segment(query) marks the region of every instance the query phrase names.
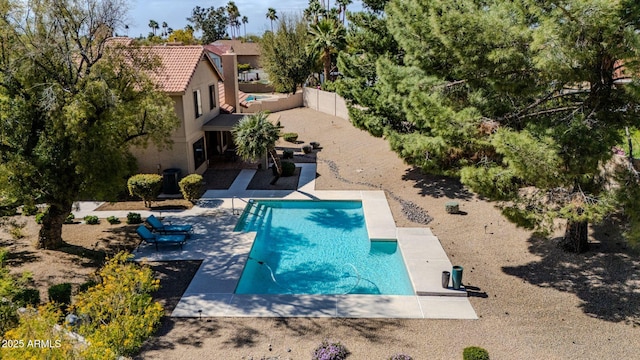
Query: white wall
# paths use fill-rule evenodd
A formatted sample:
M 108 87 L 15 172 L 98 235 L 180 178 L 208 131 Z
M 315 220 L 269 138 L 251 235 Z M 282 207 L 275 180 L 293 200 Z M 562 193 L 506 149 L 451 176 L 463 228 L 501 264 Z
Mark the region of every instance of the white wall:
M 303 90 L 303 103 L 305 107 L 324 113 L 349 120 L 348 111 L 345 100 L 335 93 L 324 91 L 317 89 L 306 87 Z

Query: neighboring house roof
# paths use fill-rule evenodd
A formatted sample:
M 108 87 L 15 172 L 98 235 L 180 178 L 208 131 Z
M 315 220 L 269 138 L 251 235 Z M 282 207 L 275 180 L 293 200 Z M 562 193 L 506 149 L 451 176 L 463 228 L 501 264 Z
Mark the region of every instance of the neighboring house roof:
M 225 96 L 225 88 L 223 82 L 219 82 L 218 85 L 220 106 L 222 111 L 231 114 L 235 112 L 235 107 L 231 105 L 226 103 Z M 238 91 L 239 102 L 242 107 L 248 108 L 249 105 L 246 99 L 249 95 L 241 91 Z
M 133 43 L 133 39 L 128 37 L 124 37 L 114 36 L 116 37 L 111 37 L 107 39 L 107 43 L 112 44 L 116 44 L 120 45 L 127 46 L 131 45 Z
M 239 40 L 219 40 L 209 45 L 204 45 L 208 50 L 218 55 L 222 55 L 232 48 L 234 53 L 239 56 L 261 56 L 261 51 L 258 43 L 248 42 L 242 42 Z

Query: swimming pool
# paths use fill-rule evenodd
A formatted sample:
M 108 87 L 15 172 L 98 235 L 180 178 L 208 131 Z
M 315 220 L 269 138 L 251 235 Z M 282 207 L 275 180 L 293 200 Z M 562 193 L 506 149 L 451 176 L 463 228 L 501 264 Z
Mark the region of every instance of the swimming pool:
M 239 294 L 360 294 L 415 295 L 400 250 L 395 241 L 371 241 L 368 236 L 361 201 L 334 201 L 256 200 L 248 204 L 236 227 L 236 231 L 257 231 L 256 237 L 235 292 Z
M 269 98 L 272 96 L 258 95 L 249 95 L 245 100 L 248 102 L 265 99 Z

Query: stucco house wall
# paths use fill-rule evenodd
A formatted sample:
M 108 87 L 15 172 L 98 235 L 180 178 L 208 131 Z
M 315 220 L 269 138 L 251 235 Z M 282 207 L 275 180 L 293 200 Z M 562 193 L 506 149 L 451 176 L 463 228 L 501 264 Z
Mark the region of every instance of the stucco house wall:
M 190 74 L 178 74 L 189 70 L 181 68 L 182 64 L 174 58 L 181 56 L 180 48 L 162 49 L 162 59 L 170 58 L 166 76 L 159 80 L 170 82 L 179 76 L 191 76 L 184 80 L 186 84 L 183 91 L 178 92 L 174 91 L 168 93 L 174 103 L 174 110 L 180 121 L 180 126 L 172 133 L 171 138 L 173 144 L 171 148 L 159 150 L 153 143 L 146 148 L 132 148 L 131 152 L 136 157 L 138 165 L 138 173 L 155 173 L 162 174 L 163 170 L 171 168 L 179 168 L 183 176 L 192 173 L 202 174 L 207 168 L 208 164 L 206 160 L 196 168 L 194 156 L 194 144 L 200 140 L 204 143 L 203 153 L 207 154 L 205 134 L 201 127 L 220 113 L 218 90 L 219 74 L 203 50 L 199 60 L 193 61 L 192 65 L 194 68 Z M 200 98 L 202 115 L 196 117 L 196 109 L 194 92 L 200 91 Z M 214 103 L 211 109 L 209 87 L 212 86 L 212 92 Z M 194 49 L 190 48 L 192 58 Z M 172 65 L 176 69 L 171 69 Z

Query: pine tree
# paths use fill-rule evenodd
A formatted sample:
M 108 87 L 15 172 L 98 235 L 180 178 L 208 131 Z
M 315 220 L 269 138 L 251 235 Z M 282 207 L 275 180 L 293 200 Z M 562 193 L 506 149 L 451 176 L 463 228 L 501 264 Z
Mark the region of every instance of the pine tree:
M 630 1 L 570 0 L 551 3 L 527 0 L 507 1 L 446 0 L 428 1 L 391 0 L 386 7 L 386 25 L 399 47 L 396 54 L 379 55 L 375 62 L 377 71 L 365 88 L 378 95 L 354 120 L 357 124 L 387 138 L 393 148 L 407 161 L 429 172 L 456 175 L 474 191 L 502 202 L 504 214 L 516 223 L 545 232 L 551 230 L 556 219 L 564 219 L 567 223 L 563 244 L 566 249 L 577 252 L 587 250 L 587 224 L 601 220 L 616 207 L 611 185 L 611 148 L 622 142 L 621 134 L 626 125 L 637 125 L 640 96 L 635 81 L 638 71 L 639 33 L 637 15 L 640 6 Z M 621 63 L 633 81 L 623 86 L 619 78 Z M 357 104 L 362 98 L 353 93 L 352 99 Z M 379 48 L 374 53 L 385 54 Z

